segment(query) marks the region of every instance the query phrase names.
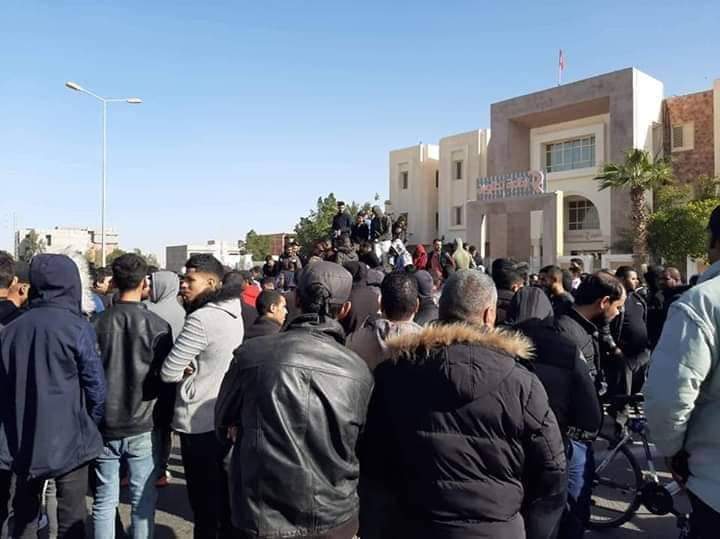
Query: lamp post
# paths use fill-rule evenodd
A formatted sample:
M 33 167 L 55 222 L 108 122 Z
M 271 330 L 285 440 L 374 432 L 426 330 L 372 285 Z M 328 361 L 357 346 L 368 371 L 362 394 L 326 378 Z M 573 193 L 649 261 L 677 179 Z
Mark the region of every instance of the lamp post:
M 103 140 L 102 151 L 102 186 L 101 209 L 101 266 L 104 267 L 106 263 L 106 245 L 105 224 L 106 202 L 106 175 L 107 169 L 106 165 L 107 157 L 107 107 L 108 103 L 123 102 L 130 104 L 141 104 L 142 100 L 136 97 L 128 98 L 104 98 L 82 87 L 78 84 L 69 80 L 65 85 L 68 89 L 86 94 L 98 100 L 102 103 L 103 111 L 103 125 L 102 136 Z

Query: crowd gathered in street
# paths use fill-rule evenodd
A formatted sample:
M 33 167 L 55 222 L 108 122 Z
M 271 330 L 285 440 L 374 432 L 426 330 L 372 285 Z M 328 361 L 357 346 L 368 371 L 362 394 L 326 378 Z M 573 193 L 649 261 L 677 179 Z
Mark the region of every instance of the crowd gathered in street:
M 152 538 L 159 490 L 175 481 L 168 467 L 174 438 L 179 445 L 196 538 L 431 539 L 570 539 L 583 537 L 590 517 L 594 467 L 593 442 L 606 423 L 617 440 L 625 435 L 630 409 L 618 397 L 643 393 L 651 440 L 692 502 L 692 534 L 701 539 L 717 537 L 720 519 L 720 207 L 713 212 L 708 227 L 708 269 L 688 285 L 678 268 L 641 265 L 594 271 L 576 257 L 567 269 L 550 264 L 533 275 L 527 262 L 508 259 L 483 260 L 475 247 L 437 239 L 430 245 L 408 245 L 407 224 L 376 207 L 352 217 L 340 201 L 330 234 L 309 246 L 288 242 L 283 253 L 248 271 L 228 268 L 210 254 L 191 255 L 181 275 L 150 266 L 138 253 L 115 257 L 109 268 L 91 268 L 79 253 L 37 254 L 27 263 L 0 251 L 0 520 L 10 537 L 36 537 L 44 524 L 43 493 L 52 482 L 57 496 L 57 537 L 114 538 L 121 487 L 129 491 L 131 538 Z

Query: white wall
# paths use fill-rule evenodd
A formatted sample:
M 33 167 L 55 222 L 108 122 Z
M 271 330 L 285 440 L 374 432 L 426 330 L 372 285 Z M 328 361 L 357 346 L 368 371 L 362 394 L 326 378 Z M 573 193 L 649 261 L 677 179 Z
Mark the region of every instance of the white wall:
M 490 129 L 481 129 L 447 137 L 440 139 L 440 150 L 439 173 L 440 186 L 438 195 L 439 219 L 439 237 L 444 236 L 447 242 L 457 238 L 467 239 L 467 214 L 465 207 L 467 202 L 477 200 L 477 179 L 487 176 L 487 147 L 490 136 Z M 463 210 L 463 222 L 461 226 L 452 226 L 452 211 L 455 206 L 461 206 Z M 456 181 L 453 163 L 457 159 L 463 159 L 463 178 Z
M 412 147 L 391 151 L 389 157 L 389 191 L 393 212 L 396 217 L 403 213 L 408 213 L 408 244 L 415 244 L 422 243 L 429 244 L 436 237 L 435 216 L 438 206 L 438 198 L 435 186 L 435 174 L 438 168 L 439 149 L 437 145 L 427 144 L 421 144 Z M 401 189 L 401 174 L 404 170 L 408 172 L 408 189 Z
M 655 147 L 653 139 L 653 127 L 662 123 L 662 106 L 664 95 L 663 83 L 638 70 L 633 70 L 633 143 L 634 147 L 648 151 L 652 156 L 661 151 L 662 147 Z
M 609 146 L 609 114 L 604 114 L 571 121 L 530 129 L 530 164 L 532 170 L 544 170 L 544 148 L 546 144 L 591 135 L 595 135 L 595 166 L 580 169 L 556 172 L 547 174 L 547 188 L 548 192 L 563 191 L 565 200 L 578 196 L 589 199 L 597 208 L 600 225 L 599 231 L 568 231 L 567 202 L 564 201 L 565 253 L 569 255 L 572 250 L 603 250 L 609 248 L 611 229 L 611 195 L 609 190 L 598 191 L 598 183 L 595 179 L 606 159 Z M 542 212 L 531 212 L 531 240 L 534 246 L 539 246 L 539 239 L 542 233 Z

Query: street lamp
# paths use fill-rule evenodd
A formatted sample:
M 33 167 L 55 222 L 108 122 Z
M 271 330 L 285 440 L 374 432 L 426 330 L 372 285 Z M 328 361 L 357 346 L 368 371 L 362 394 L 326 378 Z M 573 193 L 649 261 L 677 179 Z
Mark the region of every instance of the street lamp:
M 106 171 L 107 149 L 107 103 L 124 102 L 130 104 L 141 104 L 142 100 L 136 97 L 126 98 L 104 98 L 82 87 L 79 84 L 69 81 L 64 84 L 69 89 L 80 92 L 91 96 L 102 102 L 103 110 L 103 138 L 102 161 L 102 191 L 101 214 L 101 266 L 104 267 L 106 263 L 106 247 L 105 224 L 106 202 Z

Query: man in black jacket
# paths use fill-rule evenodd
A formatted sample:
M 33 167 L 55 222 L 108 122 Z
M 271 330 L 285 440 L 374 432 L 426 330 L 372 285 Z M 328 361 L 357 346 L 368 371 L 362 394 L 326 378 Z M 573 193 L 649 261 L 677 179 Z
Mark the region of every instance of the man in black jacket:
M 600 366 L 601 350 L 601 328 L 607 328 L 608 324 L 617 316 L 626 299 L 625 290 L 617 278 L 606 272 L 598 272 L 587 277 L 581 284 L 576 293 L 575 305 L 564 314 L 557 318 L 555 323 L 558 331 L 576 345 L 587 363 L 596 386 L 599 387 L 602 379 Z M 569 479 L 568 491 L 571 502 L 572 513 L 580 523 L 580 527 L 566 537 L 581 537 L 590 515 L 591 487 L 594 464 L 592 445 L 588 442 L 572 441 L 572 454 L 568 463 Z M 611 349 L 607 355 L 616 355 Z
M 139 255 L 128 253 L 117 258 L 112 265 L 113 283 L 119 292 L 118 298 L 112 307 L 103 312 L 94 322 L 108 385 L 105 416 L 101 428 L 105 446 L 103 454 L 96 459 L 94 467 L 96 485 L 92 516 L 95 537 L 114 537 L 115 515 L 119 501 L 120 461 L 127 461 L 130 481 L 131 521 L 133 536 L 148 537 L 152 535 L 157 494 L 155 484 L 159 470 L 155 466 L 156 454 L 153 441 L 153 414 L 160 388 L 159 371 L 172 346 L 172 332 L 169 324 L 141 303 L 143 292 L 147 287 L 147 264 Z
M 376 384 L 368 414 L 368 422 L 361 449 L 364 482 L 373 487 L 363 499 L 363 512 L 372 509 L 380 494 L 397 508 L 362 516 L 361 537 L 381 537 L 507 539 L 550 537 L 566 501 L 566 462 L 561 434 L 541 382 L 517 360 L 530 358 L 532 345 L 524 337 L 494 330 L 496 291 L 490 277 L 474 270 L 460 270 L 447 280 L 440 299 L 438 324 L 424 328 L 420 333 L 402 335 L 386 343 L 394 352 L 394 359 L 382 363 L 375 371 Z
M 438 307 L 433 296 L 435 290 L 433 278 L 428 271 L 420 270 L 414 274 L 417 284 L 420 306 L 414 318 L 415 323 L 423 326 L 433 322 L 438 319 Z
M 559 316 L 571 308 L 574 302 L 573 296 L 565 289 L 563 272 L 561 268 L 557 266 L 550 265 L 541 269 L 539 273 L 539 281 L 540 285 L 546 292 L 550 299 L 555 315 Z
M 334 215 L 332 223 L 333 238 L 337 238 L 345 234 L 350 235 L 352 226 L 352 219 L 350 215 L 346 210 L 346 206 L 344 202 L 341 201 L 337 202 L 337 213 Z
M 251 339 L 237 349 L 233 362 L 225 377 L 218 398 L 215 417 L 218 434 L 221 438 L 229 437 L 234 441 L 230 477 L 233 523 L 245 537 L 261 538 L 274 537 L 351 539 L 357 532 L 359 505 L 357 491 L 359 467 L 356 449 L 365 418 L 373 383 L 372 374 L 363 360 L 344 346 L 345 335 L 338 321 L 348 315 L 352 276 L 335 263 L 320 261 L 309 265 L 300 273 L 297 291 L 303 314 L 294 320 L 286 330 L 271 338 Z
M 285 323 L 288 312 L 286 298 L 280 293 L 274 290 L 265 290 L 258 296 L 256 305 L 259 318 L 245 331 L 244 340 L 279 333 Z
M 569 466 L 573 466 L 573 454 L 578 458 L 577 450 L 582 454 L 586 443 L 594 441 L 602 423 L 602 410 L 588 365 L 576 345 L 561 333 L 553 323 L 553 309 L 545 294 L 537 287 L 525 287 L 517 293 L 511 302 L 508 314 L 508 321 L 514 324 L 513 328 L 520 331 L 533 342 L 535 350 L 533 359 L 530 365 L 547 391 L 551 408 L 555 414 L 564 439 Z M 584 524 L 575 511 L 566 511 L 561 524 L 559 537 L 580 537 L 584 530 Z M 575 496 L 569 496 L 569 505 L 572 509 L 578 496 L 575 486 L 577 475 L 583 476 L 584 468 L 579 471 L 573 470 L 571 492 Z M 576 444 L 580 446 L 579 450 L 574 449 Z

